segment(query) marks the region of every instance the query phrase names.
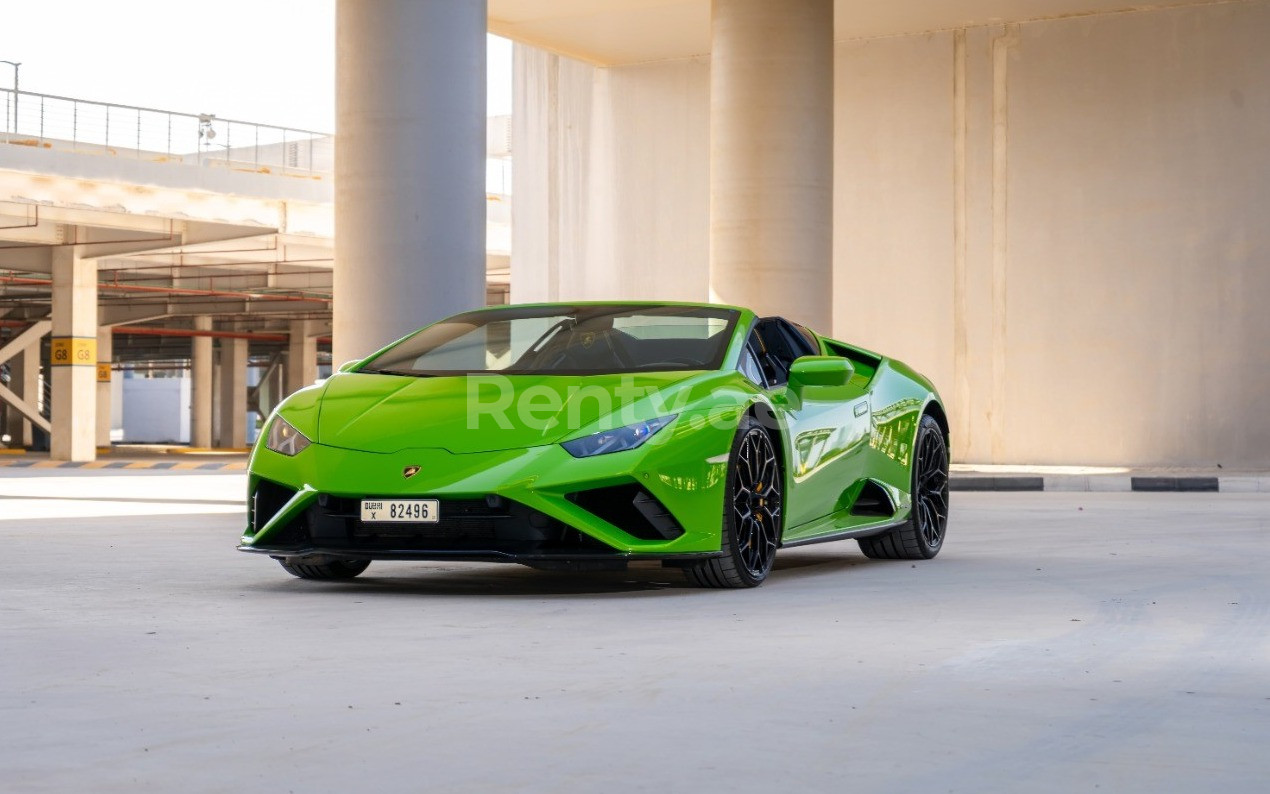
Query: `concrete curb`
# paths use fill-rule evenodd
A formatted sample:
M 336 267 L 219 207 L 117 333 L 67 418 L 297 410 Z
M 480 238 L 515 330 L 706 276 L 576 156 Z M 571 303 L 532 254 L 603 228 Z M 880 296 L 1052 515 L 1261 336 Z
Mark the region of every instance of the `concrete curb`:
M 1255 493 L 1270 493 L 1270 475 L 1231 475 L 1227 476 L 1187 475 L 1170 476 L 1150 475 L 1113 475 L 1105 474 L 1083 475 L 993 475 L 953 473 L 950 478 L 950 491 L 1056 491 L 1079 492 L 1200 492 Z
M 1026 492 L 1049 491 L 1080 492 L 1189 492 L 1270 493 L 1270 474 L 1234 474 L 1230 475 L 1188 474 L 1170 475 L 1148 474 L 992 474 L 954 471 L 950 477 L 950 490 L 972 492 Z M 242 459 L 226 461 L 143 459 L 119 459 L 88 462 L 68 462 L 50 461 L 46 457 L 0 456 L 0 471 L 6 468 L 63 469 L 163 470 L 178 472 L 205 471 L 244 471 L 248 464 Z
M 195 471 L 241 471 L 246 469 L 247 463 L 241 460 L 227 462 L 215 461 L 129 460 L 101 460 L 90 462 L 71 462 L 53 461 L 42 458 L 23 458 L 6 459 L 0 458 L 0 469 L 11 468 L 56 469 L 90 469 L 167 470 L 184 472 Z

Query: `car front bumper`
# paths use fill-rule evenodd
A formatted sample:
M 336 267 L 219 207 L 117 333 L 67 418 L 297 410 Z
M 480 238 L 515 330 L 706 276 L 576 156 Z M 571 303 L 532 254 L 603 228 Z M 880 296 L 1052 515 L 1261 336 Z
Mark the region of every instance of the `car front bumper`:
M 445 559 L 512 561 L 545 566 L 566 562 L 573 567 L 635 559 L 688 560 L 719 553 L 727 459 L 733 433 L 716 426 L 695 427 L 680 421 L 638 449 L 577 459 L 557 444 L 507 450 L 457 454 L 443 449 L 408 449 L 385 454 L 337 448 L 314 443 L 292 458 L 258 445 L 249 464 L 248 525 L 242 537 L 240 550 L 286 558 Z M 433 524 L 369 524 L 359 518 L 360 499 L 427 498 L 440 500 L 440 521 Z

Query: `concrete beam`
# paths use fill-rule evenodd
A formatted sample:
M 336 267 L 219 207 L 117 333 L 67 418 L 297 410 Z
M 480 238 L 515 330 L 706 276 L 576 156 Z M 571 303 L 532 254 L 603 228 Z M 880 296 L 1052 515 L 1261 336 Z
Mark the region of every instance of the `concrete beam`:
M 98 313 L 99 325 L 106 327 L 159 320 L 171 316 L 166 305 L 160 306 L 143 304 L 135 306 L 121 305 L 100 307 Z
M 60 236 L 61 224 L 30 218 L 16 217 L 12 214 L 0 211 L 0 239 L 10 244 L 37 245 L 55 245 L 63 242 Z
M 235 240 L 242 240 L 274 234 L 280 232 L 278 228 L 188 220 L 181 223 L 181 237 L 182 245 L 198 245 Z
M 42 416 L 38 414 L 36 403 L 39 392 L 39 346 L 32 344 L 20 353 L 9 358 L 8 363 L 10 370 L 10 393 L 23 401 L 30 400 L 29 411 L 39 420 L 37 425 L 47 432 L 47 423 Z M 15 405 L 15 410 L 10 412 L 5 430 L 11 437 L 11 445 L 29 448 L 34 442 L 32 417 Z
M 39 412 L 35 407 L 6 387 L 0 385 L 0 399 L 15 408 L 30 422 L 40 428 L 45 432 L 51 434 L 51 425 Z M 30 440 L 25 440 L 24 445 L 29 444 Z
M 44 320 L 33 324 L 0 348 L 0 364 L 23 352 L 31 346 L 37 344 L 42 337 L 50 332 L 53 324 L 51 320 Z
M 146 319 L 159 319 L 176 316 L 219 315 L 236 315 L 261 316 L 306 313 L 322 314 L 330 311 L 329 304 L 320 302 L 267 300 L 226 300 L 222 301 L 206 300 L 178 301 L 130 306 L 103 306 L 99 313 L 101 324 L 110 326 L 140 322 Z
M 41 245 L 34 247 L 10 247 L 0 246 L 0 269 L 32 273 L 49 274 L 52 267 L 51 248 Z

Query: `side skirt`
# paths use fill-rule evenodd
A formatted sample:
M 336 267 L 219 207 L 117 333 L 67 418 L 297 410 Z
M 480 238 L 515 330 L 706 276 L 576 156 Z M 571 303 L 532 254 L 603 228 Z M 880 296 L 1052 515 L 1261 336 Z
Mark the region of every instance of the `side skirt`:
M 909 523 L 909 518 L 884 523 L 834 532 L 782 542 L 781 548 L 787 548 L 848 539 L 855 539 L 869 537 L 882 534 Z

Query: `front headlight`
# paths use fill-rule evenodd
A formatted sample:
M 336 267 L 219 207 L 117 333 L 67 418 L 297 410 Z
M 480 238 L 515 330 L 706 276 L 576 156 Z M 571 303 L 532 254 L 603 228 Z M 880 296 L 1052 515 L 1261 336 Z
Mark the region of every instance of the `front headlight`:
M 640 446 L 674 419 L 677 415 L 669 415 L 602 432 L 561 443 L 572 456 L 579 458 L 629 450 Z
M 284 419 L 280 417 L 275 417 L 270 426 L 266 443 L 266 447 L 275 452 L 288 456 L 293 456 L 302 451 L 310 445 L 311 441 Z

